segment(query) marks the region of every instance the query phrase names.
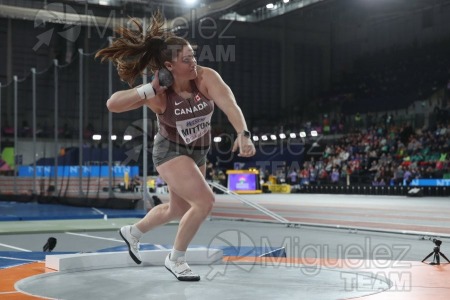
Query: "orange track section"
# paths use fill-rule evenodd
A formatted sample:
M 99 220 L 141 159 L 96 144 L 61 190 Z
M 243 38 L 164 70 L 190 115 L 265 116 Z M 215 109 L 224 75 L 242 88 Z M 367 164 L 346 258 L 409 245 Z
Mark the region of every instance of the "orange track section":
M 43 299 L 43 298 L 26 295 L 20 292 L 15 290 L 14 286 L 16 282 L 22 279 L 43 273 L 54 272 L 54 270 L 49 269 L 45 268 L 45 262 L 36 262 L 34 263 L 26 264 L 14 267 L 4 269 L 0 269 L 0 299 L 5 300 L 14 300 L 18 299 L 23 300 L 28 300 Z

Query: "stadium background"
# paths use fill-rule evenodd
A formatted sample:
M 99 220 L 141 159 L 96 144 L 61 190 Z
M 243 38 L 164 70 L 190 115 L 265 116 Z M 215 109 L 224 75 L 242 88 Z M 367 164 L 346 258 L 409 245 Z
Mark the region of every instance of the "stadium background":
M 2 150 L 17 142 L 15 157 L 3 152 L 3 163 L 44 166 L 54 165 L 56 156 L 58 165 L 104 166 L 108 159 L 108 114 L 105 103 L 109 95 L 108 77 L 110 73 L 108 66 L 94 59 L 95 52 L 108 44 L 108 37 L 115 35 L 110 27 L 125 22 L 129 16 L 144 18 L 159 8 L 177 32 L 197 44 L 197 63 L 217 69 L 232 89 L 256 140 L 258 155 L 250 160 L 240 160 L 228 153 L 234 133 L 223 114 L 218 110 L 213 117 L 213 137 L 221 137 L 221 141 L 214 143 L 209 157 L 217 172 L 238 167 L 255 167 L 276 177 L 279 182 L 288 182 L 288 174 L 313 167 L 320 171 L 317 161 L 327 166 L 326 150 L 335 158 L 351 143 L 350 159 L 336 165 L 342 179 L 349 173 L 352 182 L 372 186 L 377 173 L 369 170 L 373 161 L 390 152 L 396 162 L 395 169 L 418 152 L 408 149 L 412 133 L 420 141 L 422 150 L 429 146 L 428 152 L 416 159 L 417 170 L 411 178 L 445 179 L 448 168 L 448 84 L 450 77 L 450 32 L 450 1 L 384 1 L 344 0 L 340 1 L 276 1 L 270 9 L 264 1 L 206 1 L 190 7 L 178 1 L 161 2 L 129 1 L 3 1 L 0 22 L 0 56 L 4 62 L 0 63 Z M 116 165 L 138 166 L 141 174 L 143 169 L 142 152 L 143 113 L 137 110 L 113 115 L 113 134 L 118 137 L 114 141 L 113 160 Z M 394 144 L 400 139 L 409 155 L 398 154 L 400 148 L 384 151 L 374 139 L 381 139 L 394 133 Z M 66 24 L 55 15 L 47 17 L 45 11 L 60 12 L 76 17 L 74 23 Z M 148 112 L 149 148 L 156 129 L 155 116 Z M 58 93 L 58 142 L 54 138 L 55 93 Z M 127 88 L 112 70 L 112 91 Z M 35 67 L 36 126 L 33 130 L 33 69 Z M 430 141 L 420 140 L 430 132 L 438 136 Z M 396 171 L 386 177 L 384 184 L 389 187 Z M 354 146 L 367 143 L 368 135 L 372 140 L 369 149 Z M 147 168 L 148 174 L 156 174 L 150 159 Z M 325 183 L 331 183 L 332 169 L 328 168 Z M 227 9 L 214 11 L 215 5 L 223 5 Z M 96 134 L 102 135 L 101 141 L 91 139 Z M 17 118 L 13 105 L 17 96 Z M 133 137 L 131 141 L 123 139 L 127 133 Z M 363 157 L 375 150 L 375 156 Z M 4 165 L 5 174 L 12 174 Z M 14 140 L 15 125 L 18 139 Z M 417 136 L 416 129 L 424 129 Z M 80 142 L 84 148 L 80 156 Z M 55 75 L 58 83 L 55 91 Z M 32 137 L 36 132 L 35 145 Z

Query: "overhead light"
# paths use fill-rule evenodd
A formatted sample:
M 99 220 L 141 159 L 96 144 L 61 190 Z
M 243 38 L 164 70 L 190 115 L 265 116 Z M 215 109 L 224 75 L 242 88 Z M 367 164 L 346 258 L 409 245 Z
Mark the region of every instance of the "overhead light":
M 305 138 L 306 136 L 306 132 L 303 131 L 299 133 L 299 134 L 301 138 Z
M 117 136 L 115 135 L 111 135 L 111 140 L 117 140 Z
M 270 3 L 266 5 L 266 8 L 269 9 L 274 9 L 274 4 L 272 3 Z
M 316 137 L 318 135 L 317 131 L 313 130 L 311 132 L 311 136 Z
M 218 143 L 219 142 L 223 141 L 222 140 L 222 138 L 220 137 L 214 137 L 213 141 Z
M 96 141 L 101 140 L 101 135 L 99 134 L 94 134 L 92 137 L 93 140 L 98 140 Z
M 276 140 L 277 139 L 276 135 L 272 134 L 271 136 L 270 134 L 270 138 L 273 140 Z
M 132 136 L 130 135 L 124 135 L 123 139 L 126 141 L 128 141 L 132 139 Z
M 197 3 L 197 0 L 185 0 L 185 3 L 189 5 L 193 5 Z
M 280 133 L 279 135 L 280 139 L 285 139 L 286 137 L 287 136 L 283 133 Z
M 283 0 L 283 3 L 289 3 L 289 0 Z
M 253 136 L 252 139 L 253 137 L 253 141 L 259 141 L 259 137 L 257 136 Z
M 99 0 L 99 5 L 101 5 L 108 6 L 110 3 L 110 1 L 108 0 Z
M 263 141 L 267 141 L 268 139 L 269 138 L 265 135 L 261 136 L 261 138 Z
M 290 138 L 296 138 L 296 134 L 294 133 L 290 133 Z

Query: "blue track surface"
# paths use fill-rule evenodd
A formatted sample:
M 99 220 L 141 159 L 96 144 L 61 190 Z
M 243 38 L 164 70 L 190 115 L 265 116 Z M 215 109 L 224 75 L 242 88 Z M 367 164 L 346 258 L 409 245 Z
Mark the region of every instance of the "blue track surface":
M 99 219 L 103 218 L 104 214 L 108 215 L 108 218 L 140 218 L 144 216 L 146 212 L 145 210 L 138 210 L 134 209 L 132 210 L 110 209 L 95 209 L 87 207 L 79 207 L 63 205 L 53 204 L 26 203 L 16 202 L 4 202 L 0 201 L 0 221 L 12 221 L 35 220 L 50 220 L 73 219 Z

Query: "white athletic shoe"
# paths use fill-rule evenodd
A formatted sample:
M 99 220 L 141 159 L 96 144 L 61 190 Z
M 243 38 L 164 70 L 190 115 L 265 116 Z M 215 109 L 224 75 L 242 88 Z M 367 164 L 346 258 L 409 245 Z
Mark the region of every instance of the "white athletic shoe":
M 168 254 L 165 260 L 165 265 L 166 269 L 170 271 L 179 281 L 198 281 L 200 280 L 200 276 L 198 274 L 194 274 L 187 263 L 186 262 L 184 257 L 180 257 L 177 261 L 174 261 L 170 260 L 170 254 Z
M 122 238 L 126 243 L 128 247 L 129 251 L 129 253 L 134 262 L 140 265 L 142 261 L 139 252 L 139 239 L 138 239 L 131 234 L 131 227 L 129 224 L 128 226 L 124 226 L 120 228 L 119 233 Z

